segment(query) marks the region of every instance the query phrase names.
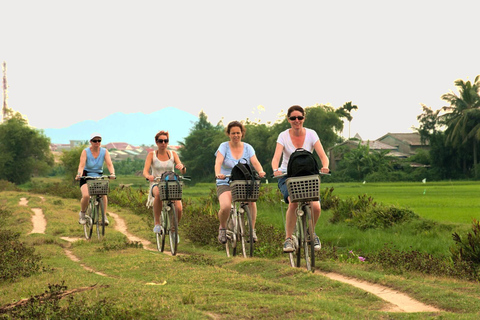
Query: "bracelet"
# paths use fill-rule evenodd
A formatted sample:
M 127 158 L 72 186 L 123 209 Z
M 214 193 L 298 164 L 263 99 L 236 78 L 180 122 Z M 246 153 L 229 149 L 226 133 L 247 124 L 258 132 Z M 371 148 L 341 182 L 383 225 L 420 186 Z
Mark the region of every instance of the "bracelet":
M 275 169 L 272 171 L 275 172 L 279 171 L 279 168 Z

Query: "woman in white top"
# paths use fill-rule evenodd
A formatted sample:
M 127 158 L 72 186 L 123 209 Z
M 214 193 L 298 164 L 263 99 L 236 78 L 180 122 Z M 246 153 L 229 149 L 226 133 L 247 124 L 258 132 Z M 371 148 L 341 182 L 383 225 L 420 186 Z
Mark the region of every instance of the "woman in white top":
M 298 148 L 302 148 L 311 152 L 315 150 L 322 163 L 321 173 L 329 173 L 329 160 L 324 150 L 317 133 L 313 130 L 303 127 L 305 117 L 305 113 L 302 107 L 295 105 L 288 109 L 287 117 L 291 127 L 279 134 L 274 155 L 271 164 L 275 176 L 283 174 L 287 171 L 287 165 L 291 154 Z M 293 243 L 291 238 L 296 222 L 295 211 L 299 203 L 290 203 L 288 192 L 286 185 L 286 177 L 281 177 L 278 182 L 278 186 L 284 197 L 285 202 L 289 204 L 286 215 L 286 238 L 283 249 L 284 252 L 290 252 L 294 251 Z M 311 204 L 313 215 L 315 225 L 321 213 L 320 201 L 313 201 Z M 315 233 L 314 238 L 315 250 L 320 250 L 321 246 L 320 240 Z M 279 166 L 280 160 L 283 155 L 281 166 Z
M 170 171 L 174 171 L 175 168 L 181 171 L 182 175 L 186 173 L 186 167 L 181 162 L 178 155 L 175 151 L 171 151 L 167 149 L 169 140 L 169 133 L 166 131 L 160 131 L 155 136 L 155 140 L 158 149 L 149 153 L 147 156 L 143 172 L 143 176 L 150 181 L 150 186 L 149 199 L 146 206 L 151 206 L 153 202 L 154 214 L 154 227 L 153 232 L 158 233 L 162 232 L 160 224 L 160 216 L 162 208 L 162 203 L 159 194 L 159 189 L 156 185 L 154 188 L 154 177 L 160 177 L 163 172 Z M 182 204 L 180 200 L 174 201 L 175 209 L 178 217 L 178 221 L 180 221 L 182 213 Z

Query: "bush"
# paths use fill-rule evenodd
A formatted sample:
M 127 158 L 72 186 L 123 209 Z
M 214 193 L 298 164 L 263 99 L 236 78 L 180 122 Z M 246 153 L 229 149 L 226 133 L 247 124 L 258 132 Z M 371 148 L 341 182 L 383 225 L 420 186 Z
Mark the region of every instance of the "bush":
M 470 268 L 475 274 L 478 277 L 480 273 L 480 223 L 477 219 L 473 219 L 472 226 L 472 233 L 469 232 L 466 237 L 467 238 L 462 238 L 459 234 L 455 232 L 452 236 L 456 246 L 450 248 L 451 255 L 454 263 L 459 264 L 463 263 L 471 267 Z
M 6 180 L 4 180 L 0 179 L 0 192 L 3 191 L 19 191 L 19 188 L 13 183 Z
M 0 230 L 0 267 L 0 281 L 14 281 L 21 277 L 28 277 L 36 273 L 40 270 L 41 256 L 36 254 L 34 248 L 27 246 L 18 240 L 21 233 L 15 233 L 9 230 Z

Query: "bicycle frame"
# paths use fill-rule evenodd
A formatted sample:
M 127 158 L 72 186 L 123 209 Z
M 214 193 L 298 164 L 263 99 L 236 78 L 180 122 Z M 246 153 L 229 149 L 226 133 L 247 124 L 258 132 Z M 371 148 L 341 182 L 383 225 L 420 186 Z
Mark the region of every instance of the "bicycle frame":
M 253 256 L 253 233 L 252 220 L 249 207 L 247 202 L 233 202 L 229 217 L 227 221 L 227 235 L 226 252 L 228 257 L 235 256 L 240 242 L 241 244 L 242 253 L 243 257 Z M 249 228 L 248 233 L 245 227 Z M 248 235 L 248 242 L 245 241 Z M 229 251 L 231 247 L 232 252 Z

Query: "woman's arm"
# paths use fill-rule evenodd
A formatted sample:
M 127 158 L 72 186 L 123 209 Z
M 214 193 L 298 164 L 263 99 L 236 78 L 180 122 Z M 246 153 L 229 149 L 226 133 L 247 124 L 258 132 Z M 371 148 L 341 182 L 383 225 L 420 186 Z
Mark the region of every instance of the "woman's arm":
M 180 170 L 182 174 L 185 174 L 186 172 L 186 168 L 181 162 L 178 155 L 175 151 L 172 151 L 174 157 L 175 167 L 176 169 Z
M 264 172 L 262 167 L 256 156 L 257 155 L 253 155 L 250 159 L 250 161 L 255 169 L 259 174 L 261 178 L 265 177 L 266 173 Z
M 84 167 L 85 169 L 86 159 L 87 155 L 85 150 L 83 150 L 80 157 L 79 165 L 78 167 L 76 179 L 78 179 L 77 177 L 79 177 L 83 175 Z
M 143 176 L 147 179 L 152 182 L 154 178 L 151 174 L 150 176 L 150 169 L 153 156 L 153 153 L 151 152 L 150 151 L 147 155 L 143 171 Z
M 221 153 L 217 151 L 215 163 L 215 168 L 214 166 L 215 172 L 215 176 L 219 179 L 225 179 L 225 175 L 223 174 L 221 174 L 221 167 L 223 163 L 224 159 L 224 157 Z
M 326 173 L 330 172 L 329 167 L 329 160 L 319 139 L 318 141 L 314 144 L 314 148 L 321 161 L 322 165 L 321 172 Z
M 111 176 L 115 176 L 115 171 L 113 163 L 111 159 L 111 157 L 108 151 L 109 150 L 106 150 L 105 157 L 105 161 L 108 169 Z
M 280 170 L 279 172 L 279 167 L 281 156 L 283 152 L 284 146 L 279 143 L 277 143 L 273 158 L 272 159 L 271 164 L 274 175 L 279 175 L 283 173 Z

